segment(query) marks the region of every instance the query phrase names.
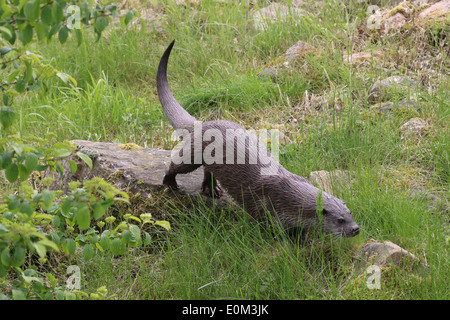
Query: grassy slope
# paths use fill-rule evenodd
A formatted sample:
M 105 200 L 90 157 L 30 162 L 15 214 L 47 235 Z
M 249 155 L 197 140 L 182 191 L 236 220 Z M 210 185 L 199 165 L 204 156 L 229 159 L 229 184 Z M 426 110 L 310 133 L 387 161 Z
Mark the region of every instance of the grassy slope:
M 264 32 L 253 29 L 247 0 L 238 5 L 213 1 L 186 7 L 163 1 L 163 31 L 112 31 L 105 40 L 76 47 L 75 41 L 70 41 L 63 47 L 54 42 L 35 49 L 52 58 L 55 67 L 75 77 L 82 89 L 77 90 L 65 88 L 56 79 L 46 92 L 28 94 L 18 106 L 20 113 L 19 129 L 22 135 L 55 132 L 60 139 L 89 139 L 101 141 L 133 142 L 154 147 L 170 148 L 170 129 L 157 99 L 155 84 L 156 66 L 162 51 L 173 38 L 177 40 L 169 67 L 169 82 L 175 95 L 189 111 L 202 120 L 227 119 L 255 128 L 279 127 L 294 150 L 282 149 L 281 162 L 291 171 L 307 177 L 311 171 L 341 169 L 354 171 L 354 182 L 347 188 L 336 187 L 335 194 L 346 200 L 363 232 L 358 238 L 332 243 L 318 236 L 303 242 L 250 221 L 243 215 L 227 212 L 212 212 L 200 206 L 171 210 L 174 232 L 151 252 L 134 251 L 119 259 L 103 257 L 83 264 L 84 284 L 88 290 L 103 285 L 120 298 L 257 298 L 262 299 L 359 298 L 448 298 L 448 214 L 433 211 L 424 198 L 415 199 L 407 194 L 414 183 L 448 197 L 449 168 L 448 159 L 448 77 L 427 78 L 425 85 L 431 89 L 417 92 L 420 109 L 407 108 L 387 117 L 372 112 L 367 101 L 368 90 L 374 81 L 392 75 L 404 74 L 418 78 L 423 72 L 413 64 L 420 58 L 430 54 L 437 62 L 432 71 L 446 74 L 445 50 L 429 46 L 412 36 L 381 37 L 358 32 L 366 18 L 363 7 L 350 14 L 331 0 L 318 10 L 310 3 L 311 18 L 290 20 L 271 26 Z M 412 252 L 429 265 L 429 276 L 421 279 L 401 269 L 383 270 L 381 290 L 367 290 L 364 275 L 358 276 L 353 258 L 362 242 L 372 239 L 389 240 Z M 298 40 L 306 41 L 322 51 L 306 56 L 308 68 L 283 74 L 277 83 L 256 76 L 263 66 L 277 57 Z M 351 50 L 383 48 L 389 57 L 368 67 L 357 67 L 342 63 L 342 54 Z M 419 140 L 402 141 L 397 128 L 412 117 L 420 117 L 430 125 L 426 135 Z M 318 111 L 304 108 L 305 89 L 310 95 L 323 96 L 328 103 Z

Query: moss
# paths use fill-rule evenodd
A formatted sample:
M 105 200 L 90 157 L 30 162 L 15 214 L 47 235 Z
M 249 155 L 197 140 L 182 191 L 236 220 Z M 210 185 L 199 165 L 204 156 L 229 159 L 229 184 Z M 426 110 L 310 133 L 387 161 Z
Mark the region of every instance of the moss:
M 108 182 L 113 183 L 117 182 L 123 175 L 124 170 L 118 170 L 108 176 L 107 179 Z
M 400 13 L 406 17 L 408 17 L 410 12 L 412 11 L 412 8 L 409 7 L 407 2 L 403 2 L 401 3 L 395 7 L 388 13 L 387 18 L 391 17 L 398 13 Z
M 120 148 L 124 150 L 135 150 L 143 148 L 134 143 L 126 143 L 128 144 L 123 144 L 119 145 L 119 149 Z

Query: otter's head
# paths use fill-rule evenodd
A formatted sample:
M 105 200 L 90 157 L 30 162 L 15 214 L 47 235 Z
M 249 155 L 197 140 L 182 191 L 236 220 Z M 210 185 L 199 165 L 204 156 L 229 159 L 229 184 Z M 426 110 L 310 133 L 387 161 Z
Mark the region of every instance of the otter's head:
M 323 224 L 325 231 L 337 236 L 350 237 L 356 236 L 360 231 L 359 227 L 354 220 L 351 212 L 348 208 L 343 200 L 337 198 L 330 195 L 324 195 L 323 200 Z

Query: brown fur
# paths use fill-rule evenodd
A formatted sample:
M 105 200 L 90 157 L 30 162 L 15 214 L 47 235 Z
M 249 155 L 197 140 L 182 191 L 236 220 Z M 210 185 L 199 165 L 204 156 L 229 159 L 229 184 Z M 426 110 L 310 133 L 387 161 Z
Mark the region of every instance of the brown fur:
M 166 50 L 162 57 L 158 68 L 157 81 L 158 95 L 167 117 L 174 128 L 188 130 L 191 136 L 191 159 L 190 164 L 182 163 L 177 165 L 172 161 L 162 183 L 173 189 L 178 189 L 175 178 L 177 174 L 183 174 L 193 171 L 203 165 L 205 173 L 203 184 L 203 191 L 209 195 L 219 197 L 222 193 L 221 186 L 227 191 L 229 195 L 249 213 L 256 218 L 260 218 L 266 210 L 279 220 L 286 229 L 318 227 L 323 227 L 325 231 L 338 235 L 350 237 L 359 233 L 359 227 L 354 221 L 351 213 L 343 201 L 322 191 L 322 198 L 323 212 L 317 213 L 317 198 L 319 194 L 319 189 L 315 187 L 306 179 L 289 172 L 271 156 L 269 152 L 250 143 L 258 139 L 254 135 L 233 122 L 220 120 L 202 123 L 202 136 L 209 129 L 216 129 L 221 132 L 225 142 L 228 133 L 227 129 L 241 129 L 245 138 L 245 163 L 237 164 L 238 139 L 234 139 L 234 158 L 232 164 L 227 164 L 226 153 L 226 142 L 223 146 L 223 160 L 222 164 L 217 163 L 207 164 L 202 157 L 202 162 L 194 165 L 194 134 L 193 130 L 195 118 L 185 111 L 174 98 L 168 86 L 166 74 L 168 59 L 174 43 L 173 41 Z M 250 164 L 248 154 L 259 151 L 268 158 L 268 164 L 259 155 L 255 164 Z M 270 175 L 261 174 L 261 169 L 269 166 L 275 167 L 274 174 Z M 197 151 L 203 152 L 212 141 L 202 141 L 202 149 Z M 323 225 L 319 225 L 319 221 L 323 221 Z M 178 155 L 182 156 L 182 149 Z M 324 215 L 318 218 L 318 214 Z

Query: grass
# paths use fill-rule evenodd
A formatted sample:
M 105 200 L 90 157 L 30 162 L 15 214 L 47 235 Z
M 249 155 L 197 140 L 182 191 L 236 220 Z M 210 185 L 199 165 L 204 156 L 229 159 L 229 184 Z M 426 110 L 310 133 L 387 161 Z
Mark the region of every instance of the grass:
M 307 3 L 310 13 L 305 19 L 290 19 L 271 25 L 264 32 L 252 26 L 251 11 L 263 8 L 270 3 L 203 1 L 197 4 L 176 5 L 174 1 L 161 1 L 161 32 L 147 24 L 147 29 L 110 30 L 106 38 L 96 42 L 86 34 L 86 42 L 79 47 L 70 38 L 63 47 L 55 42 L 34 45 L 56 68 L 77 78 L 79 88 L 68 87 L 55 79 L 44 92 L 29 92 L 13 105 L 20 115 L 15 128 L 22 136 L 55 133 L 59 140 L 88 139 L 96 141 L 131 142 L 150 147 L 171 148 L 170 128 L 157 98 L 155 79 L 157 63 L 164 49 L 173 38 L 176 42 L 169 65 L 169 82 L 175 96 L 193 115 L 202 120 L 225 119 L 236 121 L 248 128 L 280 126 L 287 139 L 280 160 L 285 167 L 297 174 L 308 177 L 315 170 L 348 170 L 354 174 L 350 186 L 334 186 L 335 195 L 346 200 L 363 232 L 356 238 L 333 241 L 322 235 L 311 235 L 305 238 L 286 234 L 273 225 L 253 221 L 241 212 L 212 210 L 200 203 L 185 206 L 175 203 L 165 211 L 174 228 L 168 236 L 162 236 L 147 249 L 136 249 L 119 258 L 100 254 L 86 263 L 80 257 L 70 262 L 82 266 L 82 288 L 88 291 L 105 285 L 109 293 L 123 299 L 449 299 L 448 211 L 435 211 L 424 198 L 410 197 L 410 188 L 415 184 L 437 193 L 448 203 L 449 163 L 449 120 L 447 63 L 448 47 L 434 46 L 422 38 L 400 34 L 382 37 L 361 28 L 367 17 L 361 5 L 350 12 L 336 1 L 327 0 L 322 7 L 316 8 L 313 1 Z M 357 271 L 361 245 L 371 239 L 392 241 L 411 252 L 428 265 L 429 273 L 421 278 L 401 268 L 391 267 L 382 270 L 382 290 L 370 290 L 365 286 L 366 275 Z M 424 87 L 414 92 L 418 105 L 397 109 L 391 114 L 376 113 L 367 99 L 370 86 L 378 79 L 399 74 L 416 77 L 425 75 Z M 258 76 L 259 71 L 299 40 L 304 40 L 320 50 L 305 56 L 305 67 L 281 72 L 277 82 Z M 366 49 L 383 49 L 388 57 L 364 67 L 342 63 L 342 54 Z M 402 140 L 398 128 L 413 117 L 423 118 L 427 124 L 427 131 L 419 138 Z M 325 103 L 317 108 L 306 108 L 306 94 L 324 97 Z M 414 64 L 420 58 L 430 58 L 433 66 L 424 72 Z M 403 91 L 392 99 L 395 104 L 406 96 Z

